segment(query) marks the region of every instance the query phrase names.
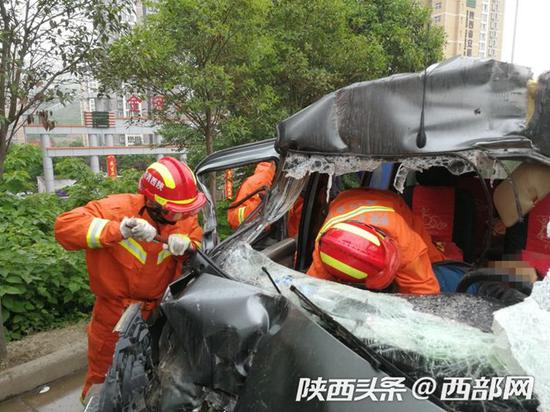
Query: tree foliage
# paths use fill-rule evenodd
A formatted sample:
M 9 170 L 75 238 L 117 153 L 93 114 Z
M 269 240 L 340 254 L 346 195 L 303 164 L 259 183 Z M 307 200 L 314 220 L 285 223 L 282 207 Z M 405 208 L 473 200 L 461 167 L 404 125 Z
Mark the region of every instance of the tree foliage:
M 113 45 L 110 57 L 104 64 L 100 77 L 104 85 L 114 90 L 123 82 L 133 92 L 164 95 L 166 110 L 157 114 L 160 120 L 188 125 L 187 134 L 200 136 L 205 140 L 208 154 L 214 150 L 214 138 L 220 127 L 231 117 L 233 105 L 241 105 L 246 101 L 262 99 L 265 95 L 251 74 L 261 63 L 262 56 L 269 48 L 263 30 L 270 4 L 267 0 L 164 0 L 154 3 L 158 12 L 149 16 L 143 25 L 136 27 L 132 33 L 122 38 Z
M 46 194 L 33 194 L 22 198 L 4 192 L 0 198 L 0 229 L 3 234 L 0 238 L 0 296 L 4 325 L 7 331 L 8 339 L 15 339 L 34 331 L 42 330 L 81 316 L 89 310 L 93 301 L 88 285 L 83 252 L 70 253 L 62 249 L 53 237 L 53 226 L 56 216 L 64 210 L 64 203 L 54 195 Z
M 218 148 L 273 136 L 275 124 L 286 116 L 306 106 L 330 91 L 353 82 L 366 80 L 403 71 L 416 71 L 441 58 L 443 35 L 440 28 L 429 28 L 430 12 L 409 0 L 282 0 L 278 1 L 258 0 L 219 1 L 215 0 L 159 0 L 154 5 L 159 12 L 149 16 L 144 22 L 114 44 L 99 76 L 108 89 L 136 92 L 144 95 L 164 95 L 165 101 L 164 110 L 154 112 L 163 127 L 162 133 L 166 140 L 189 149 L 193 160 Z
M 281 0 L 272 10 L 268 26 L 273 42 L 275 60 L 271 62 L 271 81 L 280 103 L 291 114 L 305 107 L 331 91 L 355 82 L 369 80 L 401 72 L 408 72 L 421 70 L 442 57 L 443 33 L 441 28 L 429 27 L 430 11 L 409 0 L 319 0 L 314 2 L 305 0 Z
M 125 26 L 123 22 L 123 12 L 127 11 L 130 0 L 2 0 L 0 4 L 0 179 L 3 174 L 5 156 L 13 138 L 26 119 L 42 108 L 45 103 L 57 101 L 65 104 L 71 97 L 71 92 L 63 86 L 74 78 L 70 76 L 86 73 L 103 51 L 115 34 L 122 32 Z M 41 120 L 47 123 L 47 111 L 41 111 Z
M 13 193 L 32 191 L 36 189 L 36 177 L 42 174 L 42 153 L 38 146 L 21 144 L 11 146 L 5 161 L 5 170 L 3 179 L 0 185 L 0 191 L 3 189 Z
M 77 183 L 66 190 L 70 196 L 65 200 L 51 194 L 15 194 L 33 185 L 36 173 L 41 169 L 41 157 L 39 148 L 28 145 L 14 145 L 10 150 L 6 159 L 6 179 L 0 187 L 0 279 L 0 299 L 4 324 L 9 339 L 16 339 L 26 334 L 52 327 L 87 315 L 93 302 L 93 297 L 89 289 L 84 255 L 83 251 L 67 252 L 54 239 L 53 226 L 57 215 L 65 211 L 85 204 L 91 200 L 101 198 L 116 193 L 132 193 L 136 191 L 138 178 L 143 171 L 132 169 L 123 172 L 121 177 L 113 179 L 100 175 L 94 175 L 83 160 L 76 158 L 65 158 L 56 163 L 56 171 L 78 180 Z M 20 186 L 15 190 L 6 184 L 16 180 Z

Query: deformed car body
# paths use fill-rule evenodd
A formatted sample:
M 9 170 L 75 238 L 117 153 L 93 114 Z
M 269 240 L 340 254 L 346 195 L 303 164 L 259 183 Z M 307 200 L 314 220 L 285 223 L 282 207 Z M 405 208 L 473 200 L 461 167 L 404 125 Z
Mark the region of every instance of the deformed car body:
M 278 138 L 221 151 L 206 158 L 195 170 L 202 189 L 210 200 L 204 212 L 204 248 L 191 259 L 182 277 L 168 288 L 158 313 L 145 324 L 136 305 L 128 308 L 118 327 L 120 334 L 112 366 L 95 407 L 103 411 L 187 410 L 236 411 L 434 411 L 438 410 L 491 411 L 550 410 L 550 280 L 536 282 L 532 293 L 526 280 L 482 269 L 491 245 L 493 213 L 490 186 L 492 180 L 506 178 L 510 160 L 550 165 L 550 72 L 539 77 L 537 87 L 528 86 L 531 74 L 527 68 L 496 61 L 456 58 L 430 67 L 421 73 L 405 74 L 354 84 L 328 95 L 278 125 Z M 395 190 L 406 191 L 411 173 L 441 166 L 454 175 L 473 174 L 479 180 L 488 211 L 484 239 L 469 258 L 472 268 L 471 282 L 505 283 L 507 292 L 488 297 L 460 293 L 421 297 L 375 293 L 307 276 L 303 273 L 310 264 L 315 236 L 323 220 L 329 198 L 342 184 L 340 177 L 361 174 L 360 185 L 368 185 L 381 176 L 387 188 L 392 178 Z M 205 182 L 206 174 L 265 160 L 277 161 L 277 176 L 260 206 L 233 235 L 219 243 L 214 209 Z M 444 388 L 447 377 L 465 378 L 471 386 L 510 375 L 534 376 L 534 395 L 479 397 L 445 400 Z M 285 215 L 300 195 L 305 199 L 297 239 L 287 238 Z M 434 391 L 419 396 L 417 380 L 428 379 L 436 385 Z

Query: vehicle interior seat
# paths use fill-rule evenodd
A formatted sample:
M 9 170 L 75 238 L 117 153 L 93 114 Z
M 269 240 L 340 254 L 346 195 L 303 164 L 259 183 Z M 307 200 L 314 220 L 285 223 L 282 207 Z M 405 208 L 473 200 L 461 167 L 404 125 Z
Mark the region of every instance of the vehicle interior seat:
M 494 193 L 495 184 L 492 185 L 487 182 L 487 187 L 489 191 L 490 198 L 488 200 L 485 194 L 480 180 L 474 172 L 458 176 L 457 181 L 457 188 L 469 194 L 473 198 L 475 208 L 474 239 L 473 237 L 474 256 L 478 257 L 483 253 L 485 245 L 484 242 L 486 238 L 489 219 L 489 206 L 488 202 L 492 202 L 493 191 Z M 502 253 L 502 242 L 497 241 L 497 239 L 492 238 L 491 245 L 499 245 L 498 251 L 492 251 L 500 256 Z M 493 221 L 495 223 L 496 212 L 494 210 Z M 490 234 L 493 237 L 494 233 Z
M 521 252 L 521 259 L 529 264 L 537 270 L 539 276 L 544 277 L 550 268 L 550 240 L 547 235 L 547 226 L 550 219 L 550 195 L 546 195 L 542 200 L 538 202 L 530 212 L 527 224 L 526 241 L 524 249 Z
M 457 187 L 457 176 L 452 175 L 448 170 L 442 167 L 434 167 L 416 174 L 417 185 L 406 187 L 404 193 L 405 200 L 414 212 L 422 216 L 427 230 L 436 244 L 442 248 L 448 260 L 456 260 L 468 262 L 473 262 L 475 258 L 474 236 L 476 216 L 474 199 L 469 193 Z

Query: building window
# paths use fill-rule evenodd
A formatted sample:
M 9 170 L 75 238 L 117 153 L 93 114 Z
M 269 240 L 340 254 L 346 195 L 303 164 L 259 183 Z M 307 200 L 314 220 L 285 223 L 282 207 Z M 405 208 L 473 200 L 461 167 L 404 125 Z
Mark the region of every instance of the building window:
M 442 3 L 440 2 L 436 2 L 434 5 L 434 9 L 436 10 L 440 10 L 442 7 Z
M 472 56 L 472 49 L 467 49 L 466 55 L 468 56 Z
M 486 23 L 482 23 L 481 28 L 482 31 L 486 31 L 487 29 L 487 25 Z
M 469 20 L 468 24 L 468 28 L 473 29 L 473 21 L 471 20 Z
M 89 111 L 93 111 L 92 112 L 96 110 L 95 100 L 94 98 L 90 98 L 88 102 L 89 106 Z
M 480 41 L 482 41 L 482 42 L 486 40 L 486 35 L 485 33 L 481 33 L 480 36 Z
M 434 22 L 436 23 L 440 23 L 441 21 L 441 16 L 435 16 L 433 19 Z
M 469 18 L 472 19 L 474 18 L 475 14 L 473 11 L 470 11 L 469 14 Z
M 143 136 L 141 135 L 132 135 L 128 134 L 127 136 L 126 134 L 126 140 L 125 145 L 127 146 L 138 145 L 142 145 L 143 143 Z
M 468 32 L 468 38 L 471 38 L 469 39 L 473 38 L 473 32 L 474 31 L 470 30 Z

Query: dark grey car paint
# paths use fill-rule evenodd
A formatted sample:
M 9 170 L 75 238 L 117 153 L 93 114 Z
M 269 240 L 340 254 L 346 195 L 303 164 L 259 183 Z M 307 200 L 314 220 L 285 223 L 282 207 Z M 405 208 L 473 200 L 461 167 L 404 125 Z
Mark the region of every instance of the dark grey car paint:
M 547 75 L 539 83 L 538 111 L 528 128 L 526 123 L 527 101 L 527 83 L 531 76 L 530 70 L 521 66 L 490 60 L 479 60 L 458 57 L 439 64 L 426 72 L 396 75 L 380 79 L 353 84 L 333 92 L 282 122 L 278 126 L 277 149 L 283 153 L 290 150 L 331 154 L 353 154 L 375 156 L 400 156 L 459 151 L 490 144 L 494 150 L 512 145 L 517 148 L 534 146 L 544 154 L 550 155 L 548 109 L 543 103 L 549 99 L 550 89 Z M 417 140 L 423 111 L 426 146 L 419 147 Z M 424 98 L 424 80 L 427 84 Z

